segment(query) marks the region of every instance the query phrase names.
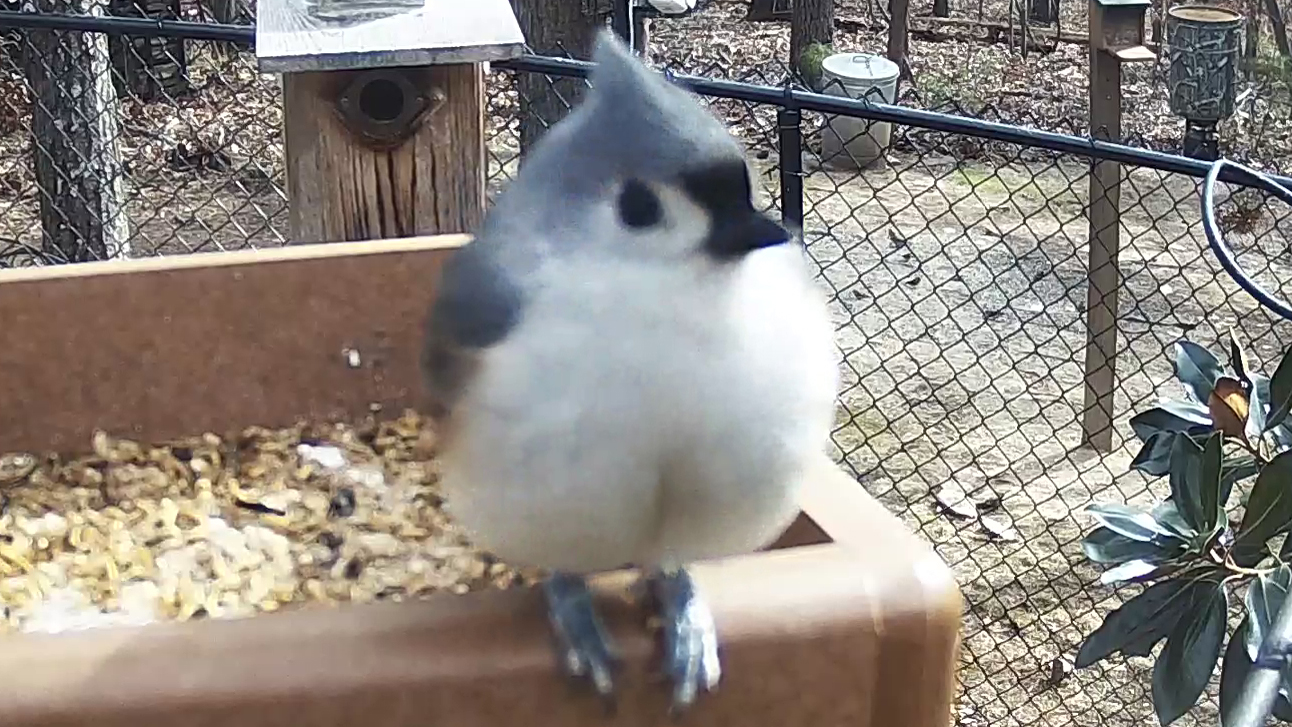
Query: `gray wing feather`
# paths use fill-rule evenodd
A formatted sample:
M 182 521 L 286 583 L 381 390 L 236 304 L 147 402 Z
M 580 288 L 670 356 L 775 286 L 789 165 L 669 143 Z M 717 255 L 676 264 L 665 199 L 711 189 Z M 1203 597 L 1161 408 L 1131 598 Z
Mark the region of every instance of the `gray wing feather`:
M 450 258 L 441 274 L 438 294 L 427 319 L 421 365 L 430 396 L 432 418 L 442 420 L 450 414 L 475 372 L 481 352 L 505 339 L 519 322 L 523 307 L 523 298 L 519 286 L 511 280 L 493 257 L 476 241 L 461 248 Z

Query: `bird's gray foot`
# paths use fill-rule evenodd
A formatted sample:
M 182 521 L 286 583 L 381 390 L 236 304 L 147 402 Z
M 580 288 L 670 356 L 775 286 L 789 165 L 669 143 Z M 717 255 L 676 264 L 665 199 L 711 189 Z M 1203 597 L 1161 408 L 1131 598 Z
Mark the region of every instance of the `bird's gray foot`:
M 614 709 L 613 690 L 613 673 L 619 661 L 613 642 L 593 607 L 592 595 L 584 579 L 578 575 L 556 572 L 543 582 L 543 589 L 548 602 L 549 616 L 555 639 L 558 658 L 564 671 L 572 678 L 589 680 L 610 711 Z
M 721 671 L 717 648 L 716 628 L 709 608 L 699 597 L 690 574 L 684 568 L 673 572 L 663 572 L 653 575 L 650 580 L 651 593 L 662 623 L 663 647 L 663 671 L 673 684 L 672 715 L 678 716 L 693 704 L 700 690 L 714 691 L 720 679 Z

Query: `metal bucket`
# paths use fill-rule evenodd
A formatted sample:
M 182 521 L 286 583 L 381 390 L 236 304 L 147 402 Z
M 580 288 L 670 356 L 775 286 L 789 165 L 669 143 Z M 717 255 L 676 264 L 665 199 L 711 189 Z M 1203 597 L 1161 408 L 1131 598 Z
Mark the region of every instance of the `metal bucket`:
M 1226 119 L 1234 113 L 1236 68 L 1240 58 L 1245 18 L 1237 12 L 1221 7 L 1193 4 L 1173 7 L 1167 12 L 1166 25 L 1167 50 L 1169 58 L 1168 81 L 1170 111 L 1178 116 L 1194 122 L 1213 123 Z

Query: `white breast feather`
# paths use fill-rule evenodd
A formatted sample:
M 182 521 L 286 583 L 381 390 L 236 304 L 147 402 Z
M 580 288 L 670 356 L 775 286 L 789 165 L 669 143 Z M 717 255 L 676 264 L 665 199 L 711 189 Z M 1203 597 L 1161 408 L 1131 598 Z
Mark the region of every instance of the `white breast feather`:
M 479 378 L 462 402 L 456 448 L 443 454 L 443 482 L 450 511 L 482 547 L 508 562 L 579 572 L 606 570 L 624 565 L 676 564 L 752 551 L 773 541 L 795 516 L 797 475 L 825 448 L 833 419 L 838 370 L 827 307 L 811 281 L 801 248 L 784 245 L 751 253 L 728 278 L 681 266 L 615 265 L 584 260 L 549 264 L 550 291 L 530 302 L 521 327 L 487 355 Z

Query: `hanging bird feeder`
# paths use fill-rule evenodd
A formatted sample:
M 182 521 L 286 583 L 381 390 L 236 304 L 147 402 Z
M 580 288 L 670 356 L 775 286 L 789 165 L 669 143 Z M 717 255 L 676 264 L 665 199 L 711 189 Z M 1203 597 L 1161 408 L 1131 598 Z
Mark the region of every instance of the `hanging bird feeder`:
M 1170 9 L 1167 14 L 1166 27 L 1169 63 L 1168 75 L 1169 107 L 1174 114 L 1184 119 L 1186 124 L 1183 153 L 1188 156 L 1214 160 L 1218 155 L 1217 125 L 1233 114 L 1235 106 L 1235 72 L 1239 59 L 1245 18 L 1238 13 L 1223 7 L 1201 5 L 1181 5 Z

